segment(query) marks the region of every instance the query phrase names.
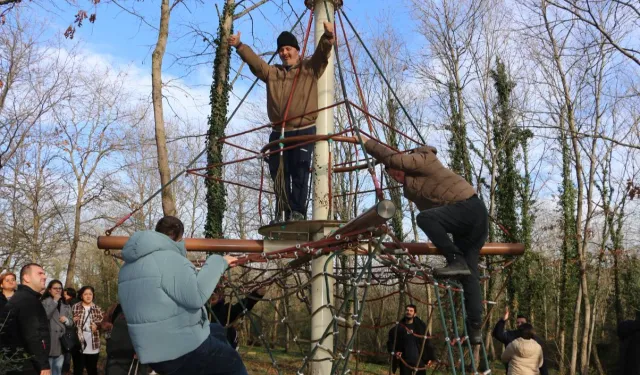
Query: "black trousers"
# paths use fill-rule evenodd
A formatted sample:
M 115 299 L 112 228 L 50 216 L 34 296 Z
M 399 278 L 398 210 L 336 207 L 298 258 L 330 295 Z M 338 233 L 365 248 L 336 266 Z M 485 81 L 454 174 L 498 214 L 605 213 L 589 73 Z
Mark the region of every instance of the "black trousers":
M 488 238 L 488 214 L 485 204 L 475 195 L 467 200 L 422 211 L 417 217 L 417 223 L 437 248 L 441 250 L 448 262 L 458 259 L 464 259 L 472 274 L 460 279 L 464 292 L 465 304 L 467 315 L 467 323 L 472 325 L 477 329 L 481 323 L 482 306 L 478 267 L 479 253 Z M 453 240 L 448 237 L 451 233 Z
M 412 368 L 406 367 L 402 364 L 400 364 L 399 369 L 399 374 L 402 375 L 414 375 Z M 426 375 L 426 370 L 419 370 L 415 372 L 415 375 Z
M 97 368 L 99 354 L 84 354 L 79 351 L 74 351 L 72 355 L 73 357 L 73 375 L 83 375 L 83 370 L 86 369 L 88 375 L 98 375 Z
M 276 190 L 276 215 L 280 214 L 284 209 L 287 219 L 291 212 L 296 212 L 306 215 L 307 207 L 307 199 L 309 184 L 310 169 L 314 144 L 309 144 L 284 151 L 283 156 L 285 182 L 284 185 L 284 191 L 286 195 L 286 202 L 281 202 L 281 198 Z M 275 183 L 278 170 L 280 166 L 281 154 L 277 152 L 270 155 L 268 159 L 269 171 L 272 179 Z M 285 138 L 302 135 L 316 135 L 316 126 L 313 127 L 301 130 L 289 131 L 284 133 Z M 279 139 L 281 134 L 279 131 L 273 131 L 269 138 L 269 142 Z M 280 146 L 276 144 L 269 151 L 274 151 L 280 149 Z
M 129 358 L 126 359 L 122 358 L 117 358 L 107 357 L 105 368 L 105 375 L 146 375 L 149 373 L 149 369 L 147 365 L 140 364 L 137 359 Z

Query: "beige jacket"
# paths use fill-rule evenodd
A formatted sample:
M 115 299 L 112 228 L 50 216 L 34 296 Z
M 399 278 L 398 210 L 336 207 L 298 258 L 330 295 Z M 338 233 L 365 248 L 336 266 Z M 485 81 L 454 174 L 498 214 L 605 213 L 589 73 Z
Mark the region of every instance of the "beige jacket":
M 506 348 L 501 357 L 501 361 L 509 363 L 507 375 L 535 375 L 540 374 L 539 369 L 543 364 L 543 354 L 542 347 L 533 339 L 529 339 L 518 338 L 510 343 Z
M 409 154 L 399 153 L 370 138 L 365 144 L 365 148 L 368 153 L 387 167 L 405 172 L 404 196 L 409 200 L 415 203 L 418 208 L 422 210 L 466 200 L 476 194 L 475 190 L 465 179 L 443 166 L 436 156 L 437 151 L 434 147 L 426 146 L 417 149 Z
M 301 69 L 287 118 L 291 118 L 304 115 L 303 117 L 287 121 L 285 131 L 307 128 L 315 125 L 317 113 L 307 114 L 318 109 L 317 82 L 324 72 L 331 53 L 333 40 L 323 34 L 312 57 L 303 60 L 289 69 L 279 64 L 269 65 L 252 50 L 248 45 L 242 44 L 236 49 L 243 61 L 247 63 L 255 76 L 267 84 L 267 111 L 269 119 L 273 124 L 274 129 L 280 129 L 281 123 L 284 118 L 288 100 L 296 74 Z

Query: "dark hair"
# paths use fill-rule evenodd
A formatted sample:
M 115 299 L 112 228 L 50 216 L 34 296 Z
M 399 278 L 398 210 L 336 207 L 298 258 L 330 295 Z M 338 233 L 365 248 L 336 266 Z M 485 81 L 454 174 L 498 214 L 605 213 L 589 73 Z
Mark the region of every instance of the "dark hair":
M 77 293 L 75 289 L 70 287 L 69 288 L 65 288 L 63 292 L 65 292 L 72 298 L 77 298 Z
M 159 220 L 155 228 L 156 232 L 162 233 L 173 239 L 174 241 L 183 235 L 184 231 L 184 226 L 182 222 L 177 218 L 173 216 L 165 216 Z
M 521 314 L 518 314 L 516 317 L 516 319 L 524 319 L 528 321 L 527 317 Z
M 95 291 L 93 287 L 91 286 L 82 286 L 78 292 L 78 297 L 81 301 L 82 303 L 82 296 L 86 290 L 91 290 L 93 295 L 93 301 L 95 301 Z
M 4 282 L 5 278 L 9 276 L 13 276 L 15 280 L 16 278 L 16 274 L 12 272 L 5 272 L 7 273 L 0 274 L 0 285 Z
M 30 273 L 32 267 L 36 267 L 43 268 L 43 267 L 36 263 L 29 263 L 22 267 L 21 271 L 20 272 L 20 283 L 23 283 L 24 277 L 27 273 Z
M 61 287 L 63 287 L 62 281 L 55 279 L 51 281 L 50 281 L 46 289 L 41 298 L 41 300 L 44 300 L 50 297 L 51 297 L 50 289 L 56 284 L 60 284 Z M 60 299 L 63 300 L 63 298 Z
M 528 323 L 522 323 L 518 328 L 519 333 L 521 338 L 523 338 L 528 340 L 533 339 L 535 335 L 535 331 L 532 325 Z
M 412 304 L 408 304 L 410 305 L 406 305 L 405 308 L 405 309 L 408 308 L 413 308 L 415 314 L 416 312 L 417 314 L 417 309 L 416 305 Z

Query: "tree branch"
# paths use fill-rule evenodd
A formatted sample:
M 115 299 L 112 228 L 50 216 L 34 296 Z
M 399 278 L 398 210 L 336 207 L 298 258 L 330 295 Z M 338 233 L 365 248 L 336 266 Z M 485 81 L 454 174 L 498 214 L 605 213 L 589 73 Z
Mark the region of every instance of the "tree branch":
M 233 18 L 234 21 L 238 19 L 247 14 L 258 7 L 266 3 L 271 0 L 260 0 L 260 1 L 245 9 L 241 12 L 234 15 Z
M 22 0 L 0 0 L 0 6 L 2 6 L 12 4 L 16 4 L 22 2 Z

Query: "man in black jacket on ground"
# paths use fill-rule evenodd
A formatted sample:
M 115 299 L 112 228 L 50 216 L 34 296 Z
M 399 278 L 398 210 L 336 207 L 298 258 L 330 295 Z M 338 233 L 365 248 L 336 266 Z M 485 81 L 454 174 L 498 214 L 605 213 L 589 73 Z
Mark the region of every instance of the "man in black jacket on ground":
M 520 337 L 520 329 L 505 331 L 505 325 L 508 320 L 509 316 L 509 309 L 510 308 L 506 307 L 505 312 L 503 319 L 499 320 L 496 324 L 493 331 L 493 337 L 504 344 L 506 348 L 506 346 L 514 340 Z M 527 318 L 522 315 L 518 315 L 516 319 L 516 327 L 519 328 L 523 324 L 528 323 Z M 548 375 L 548 371 L 546 363 L 546 359 L 545 358 L 543 364 L 539 370 L 541 375 Z M 544 350 L 545 346 L 544 341 L 539 336 L 535 335 L 534 339 L 543 349 L 543 358 L 544 356 Z
M 25 353 L 28 358 L 15 365 L 22 371 L 9 371 L 8 375 L 51 375 L 49 361 L 50 339 L 49 322 L 44 308 L 40 301 L 41 294 L 46 285 L 46 274 L 41 266 L 31 262 L 22 268 L 20 274 L 20 284 L 14 295 L 0 312 L 0 324 L 4 323 L 0 335 L 1 348 L 8 351 L 9 356 L 18 353 L 15 357 L 21 358 Z
M 416 316 L 417 310 L 416 305 L 410 304 L 405 307 L 405 317 L 394 327 L 388 332 L 387 350 L 393 355 L 392 364 L 392 370 L 394 374 L 399 367 L 400 371 L 400 375 L 410 375 L 414 372 L 411 367 L 424 368 L 428 362 L 435 359 L 435 352 L 430 339 L 425 339 L 428 334 L 426 329 L 426 325 L 421 319 Z M 415 375 L 426 375 L 426 369 L 416 371 Z
M 636 311 L 636 320 L 628 320 L 619 322 L 617 332 L 620 342 L 620 351 L 619 366 L 617 374 L 622 375 L 640 375 L 640 311 Z
M 211 323 L 218 323 L 224 326 L 226 331 L 226 337 L 229 344 L 235 349 L 237 349 L 238 341 L 237 331 L 232 324 L 240 317 L 244 315 L 246 307 L 246 312 L 251 311 L 254 306 L 263 298 L 266 293 L 266 287 L 251 292 L 248 297 L 244 298 L 241 302 L 231 305 L 224 300 L 224 290 L 220 287 L 216 287 L 210 299 L 210 306 L 209 319 Z

